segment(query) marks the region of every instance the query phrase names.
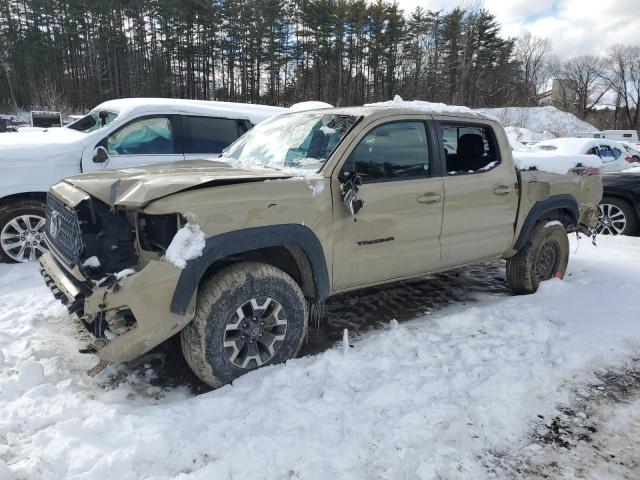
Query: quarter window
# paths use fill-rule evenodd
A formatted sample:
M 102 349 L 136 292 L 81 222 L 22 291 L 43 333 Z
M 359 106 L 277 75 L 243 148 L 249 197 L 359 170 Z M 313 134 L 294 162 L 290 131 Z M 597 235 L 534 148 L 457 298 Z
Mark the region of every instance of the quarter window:
M 174 134 L 171 121 L 168 117 L 150 117 L 134 121 L 109 136 L 107 142 L 107 150 L 110 155 L 138 155 L 161 154 L 174 154 Z
M 185 140 L 184 148 L 184 152 L 190 154 L 196 154 L 201 153 L 206 154 L 219 153 L 238 138 L 238 128 L 236 120 L 217 118 L 191 116 L 182 118 L 188 122 L 189 128 L 185 131 L 190 132 Z
M 449 175 L 472 173 L 480 173 L 491 169 L 497 165 L 500 161 L 491 128 L 484 126 L 457 125 L 447 124 L 442 126 L 442 137 L 446 157 L 447 171 Z
M 430 167 L 428 142 L 424 122 L 398 122 L 382 125 L 373 129 L 365 136 L 351 153 L 342 171 L 355 171 L 362 175 L 364 183 L 414 179 L 428 177 Z

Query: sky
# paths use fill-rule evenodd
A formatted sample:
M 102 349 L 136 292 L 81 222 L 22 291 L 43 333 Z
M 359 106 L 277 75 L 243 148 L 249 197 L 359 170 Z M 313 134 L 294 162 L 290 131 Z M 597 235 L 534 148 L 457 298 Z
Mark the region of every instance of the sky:
M 546 37 L 552 41 L 555 54 L 562 58 L 567 58 L 587 54 L 603 55 L 609 47 L 616 44 L 635 45 L 640 46 L 640 0 L 488 0 L 455 2 L 442 0 L 399 0 L 399 4 L 408 13 L 418 6 L 433 10 L 449 10 L 457 4 L 480 4 L 494 14 L 503 27 L 503 36 L 517 37 L 528 31 L 535 36 Z

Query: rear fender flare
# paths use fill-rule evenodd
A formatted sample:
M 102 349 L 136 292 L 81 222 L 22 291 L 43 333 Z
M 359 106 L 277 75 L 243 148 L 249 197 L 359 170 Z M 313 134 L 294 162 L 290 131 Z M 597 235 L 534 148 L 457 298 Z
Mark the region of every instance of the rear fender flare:
M 215 262 L 229 256 L 268 247 L 287 246 L 296 246 L 300 248 L 307 258 L 312 270 L 313 286 L 316 301 L 321 302 L 328 297 L 330 288 L 328 271 L 322 246 L 315 234 L 306 226 L 298 224 L 282 224 L 273 226 L 255 227 L 229 232 L 211 237 L 207 240 L 201 257 L 188 261 L 186 266 L 181 272 L 171 304 L 171 311 L 176 314 L 185 315 L 201 280 L 209 267 Z
M 526 243 L 536 223 L 545 217 L 550 211 L 562 209 L 568 212 L 574 223 L 577 226 L 579 222 L 580 214 L 578 203 L 574 197 L 568 194 L 560 194 L 548 198 L 535 203 L 529 212 L 523 224 L 518 237 L 514 245 L 513 249 L 517 251 L 521 250 Z

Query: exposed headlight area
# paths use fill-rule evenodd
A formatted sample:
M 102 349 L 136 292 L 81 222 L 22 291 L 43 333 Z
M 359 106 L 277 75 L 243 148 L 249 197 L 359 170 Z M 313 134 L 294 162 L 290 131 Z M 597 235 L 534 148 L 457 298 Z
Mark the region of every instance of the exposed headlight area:
M 165 252 L 181 225 L 181 217 L 177 214 L 163 214 L 159 215 L 143 214 L 137 215 L 138 237 L 141 249 L 162 254 Z

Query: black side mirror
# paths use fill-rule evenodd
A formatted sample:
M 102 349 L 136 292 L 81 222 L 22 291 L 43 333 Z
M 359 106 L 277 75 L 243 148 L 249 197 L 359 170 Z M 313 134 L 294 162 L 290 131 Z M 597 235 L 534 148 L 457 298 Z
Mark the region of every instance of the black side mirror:
M 364 205 L 364 201 L 358 198 L 358 194 L 359 188 L 362 184 L 362 176 L 355 171 L 353 172 L 343 172 L 341 175 L 342 182 L 340 186 L 343 199 L 345 205 L 353 217 L 355 215 L 361 210 Z
M 100 164 L 108 162 L 109 158 L 106 148 L 102 146 L 98 146 L 94 151 L 94 153 L 93 162 L 96 163 Z

